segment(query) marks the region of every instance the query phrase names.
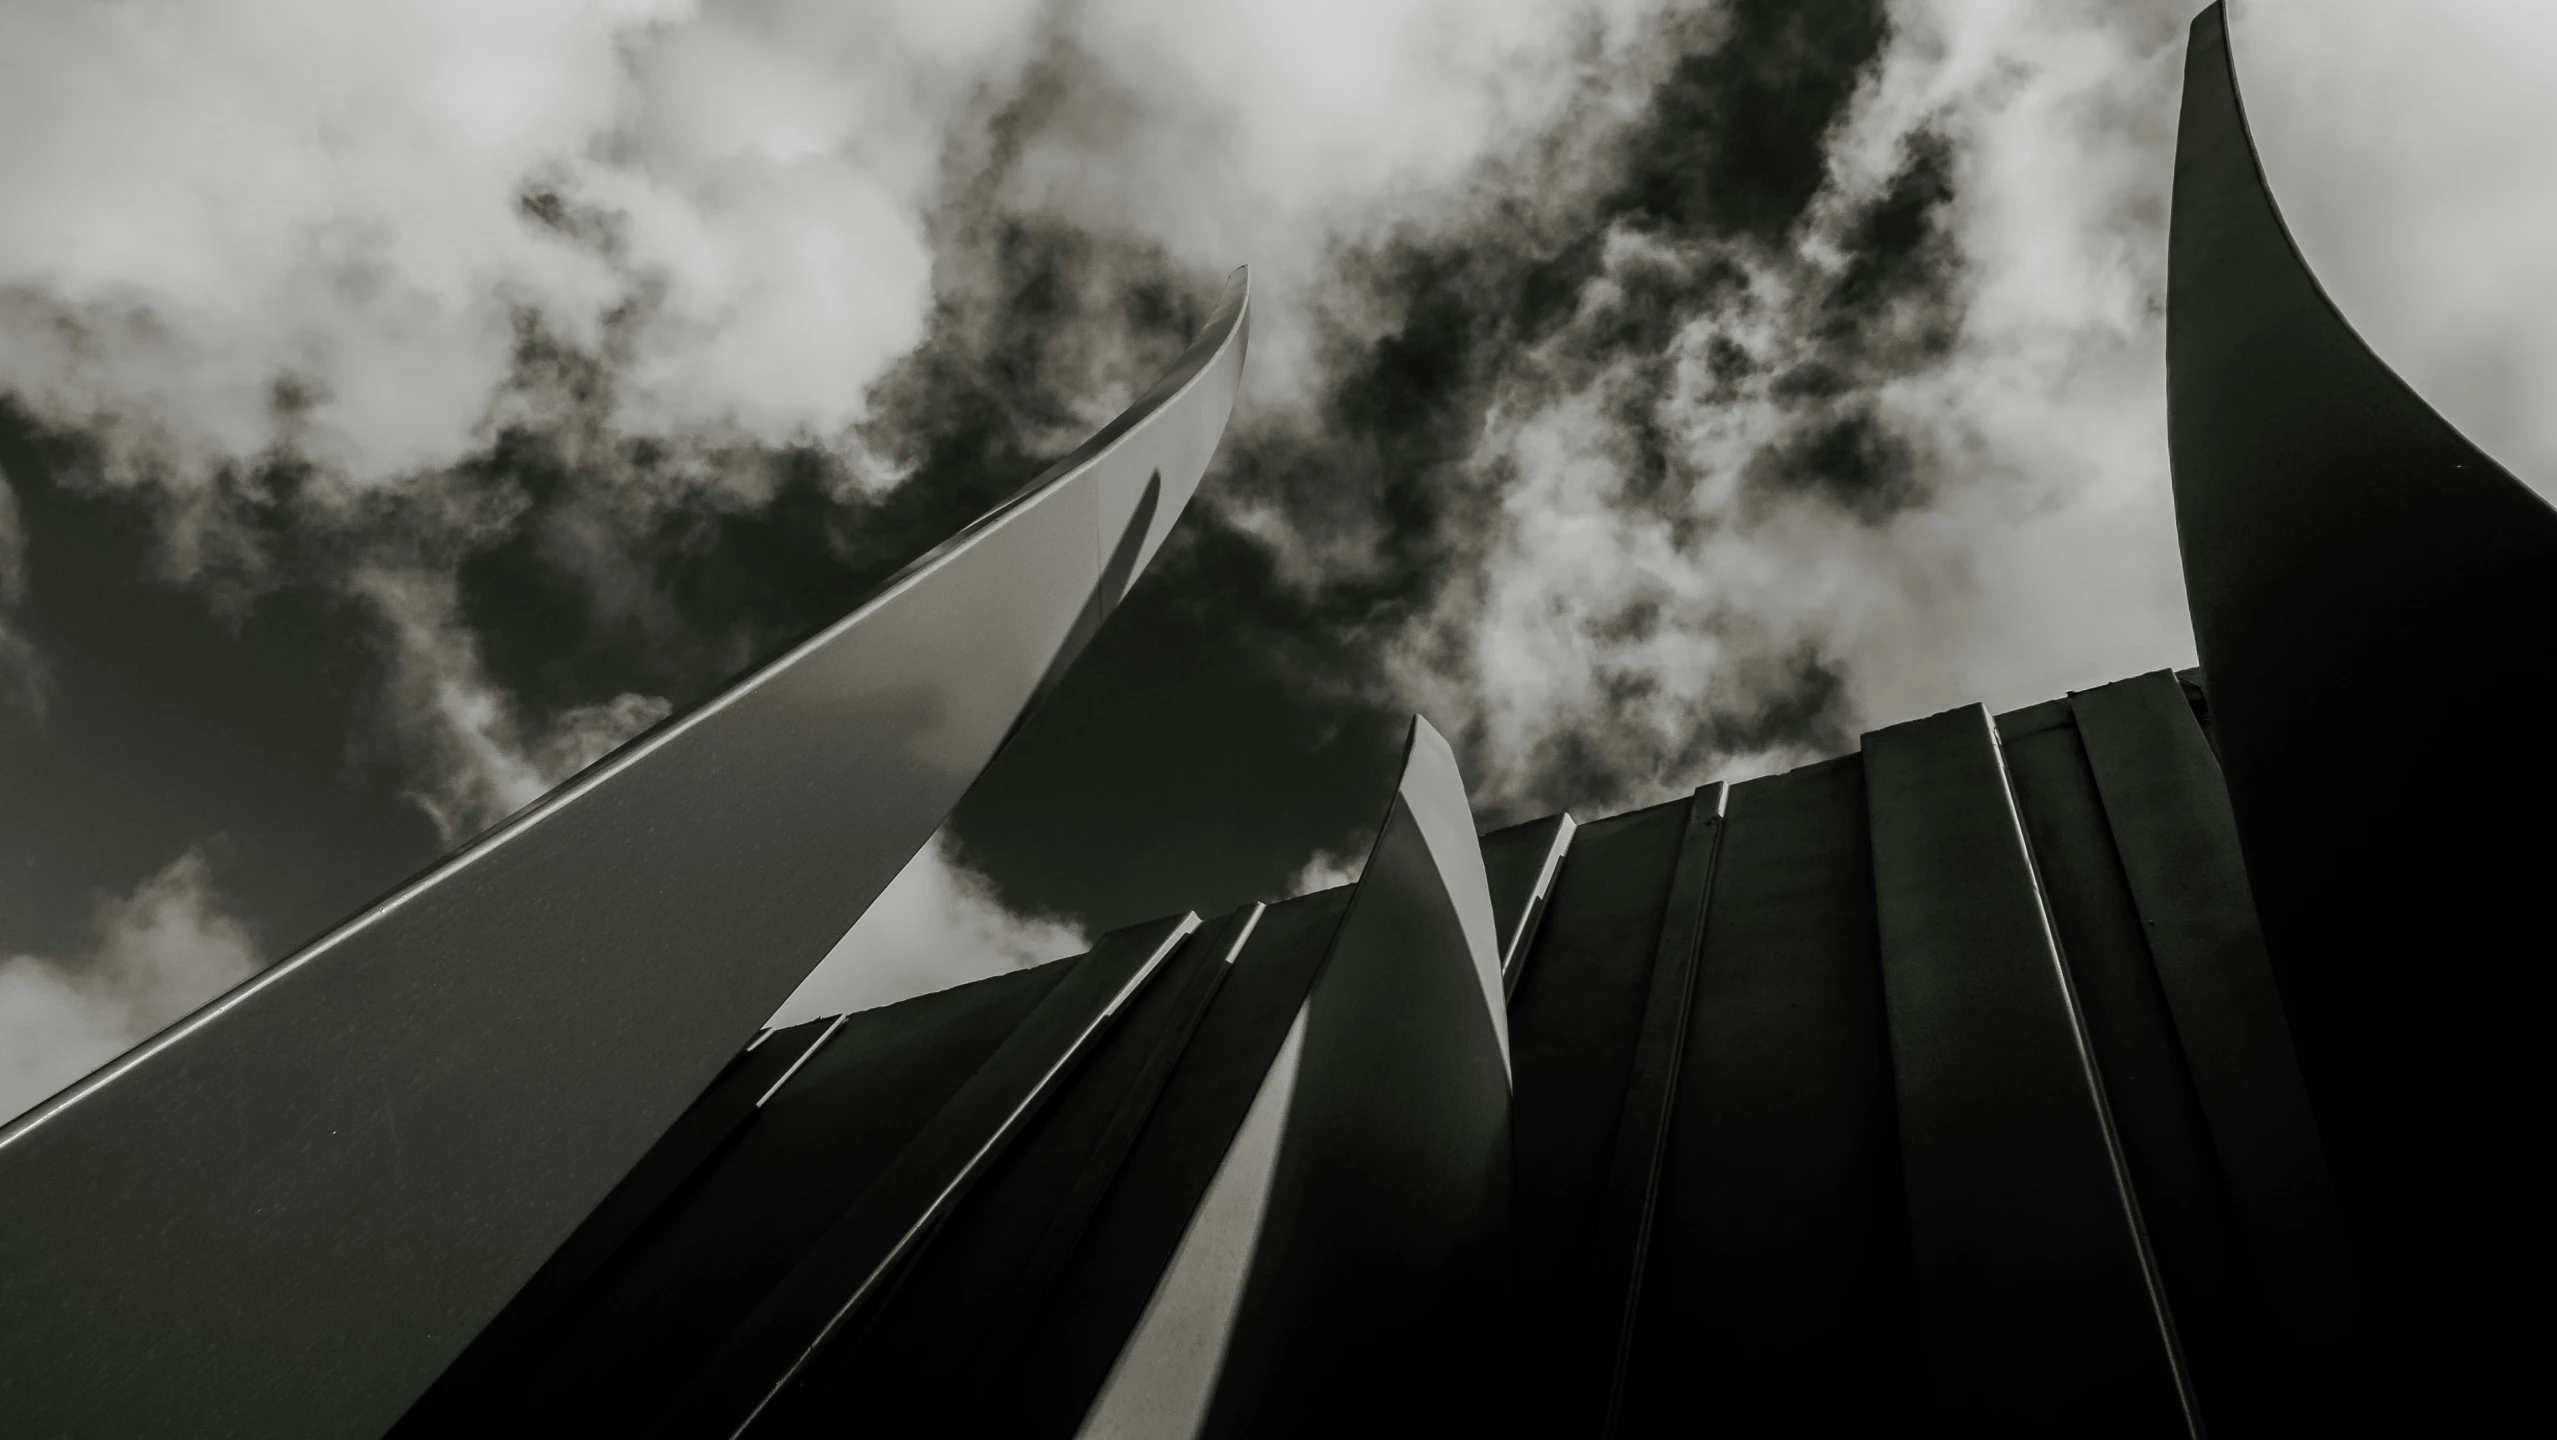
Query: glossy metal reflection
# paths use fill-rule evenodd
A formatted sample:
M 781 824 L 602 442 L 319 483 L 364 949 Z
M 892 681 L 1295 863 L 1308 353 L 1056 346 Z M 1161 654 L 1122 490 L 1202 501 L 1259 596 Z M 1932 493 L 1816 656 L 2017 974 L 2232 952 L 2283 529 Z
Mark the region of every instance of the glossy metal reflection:
M 1249 303 L 1240 271 L 1197 341 L 1135 406 L 1022 492 L 917 562 L 844 620 L 610 759 L 309 947 L 0 1133 L 0 1407 L 13 1433 L 336 1435 L 384 1431 L 648 1149 L 906 862 L 1124 594 L 1192 494 L 1225 426 L 1244 362 Z

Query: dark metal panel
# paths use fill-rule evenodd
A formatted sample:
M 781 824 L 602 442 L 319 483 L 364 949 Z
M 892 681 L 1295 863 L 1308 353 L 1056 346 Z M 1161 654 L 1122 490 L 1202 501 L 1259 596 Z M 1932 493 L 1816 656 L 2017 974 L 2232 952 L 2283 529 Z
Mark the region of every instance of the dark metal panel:
M 1306 1007 L 1301 1058 L 1262 1223 L 1202 1435 L 1224 1437 L 1362 1433 L 1480 1432 L 1514 1419 L 1505 1394 L 1511 1300 L 1511 1081 L 1488 893 L 1461 777 L 1446 741 L 1416 718 L 1401 781 Z
M 1546 906 L 1551 886 L 1571 843 L 1576 823 L 1567 812 L 1524 822 L 1484 835 L 1481 841 L 1486 878 L 1490 892 L 1505 995 L 1514 995 Z
M 1862 764 L 1852 755 L 1733 787 L 1708 910 L 1619 1432 L 1630 1436 L 1687 1437 L 1704 1424 L 1732 1434 L 1881 1435 L 1927 1430 L 1877 936 Z
M 1200 922 L 1194 913 L 1115 931 L 1072 968 L 813 1245 L 710 1355 L 673 1406 L 643 1433 L 668 1437 L 740 1435 L 800 1377 L 819 1353 L 865 1315 L 891 1273 L 1018 1136 L 1099 1034 Z
M 1566 1369 L 1563 1423 L 1571 1430 L 1615 1435 L 1659 1190 L 1660 1173 L 1687 1035 L 1697 960 L 1722 839 L 1725 787 L 1716 781 L 1691 795 L 1636 1035 L 1605 1181 L 1592 1221 L 1573 1348 L 1553 1359 Z
M 394 1427 L 391 1440 L 416 1440 L 435 1435 L 481 1433 L 486 1427 L 476 1416 L 492 1386 L 501 1386 L 554 1335 L 568 1311 L 623 1253 L 626 1246 L 759 1110 L 761 1100 L 796 1069 L 820 1040 L 834 1035 L 840 1021 L 814 1020 L 760 1037 L 707 1090 Z
M 1143 1311 L 1076 1433 L 1081 1438 L 1107 1436 L 1114 1440 L 1194 1440 L 1201 1432 L 1232 1348 L 1234 1324 L 1269 1214 L 1271 1193 L 1301 1071 L 1307 1022 L 1300 1009 Z
M 1051 1291 L 1263 908 L 1253 904 L 1206 927 L 1184 944 L 1125 1010 L 1057 1096 L 896 1277 L 893 1290 L 853 1335 L 816 1359 L 797 1396 L 765 1412 L 754 1435 L 871 1433 L 903 1435 L 946 1434 L 976 1412 L 1009 1373 L 1028 1326 L 1044 1310 Z
M 504 1373 L 430 1433 L 461 1437 L 636 1433 L 670 1403 L 718 1346 L 792 1268 L 1081 961 L 1070 960 L 991 978 L 820 1025 L 832 1036 L 742 1128 L 728 1146 L 667 1201 Z
M 2002 748 L 2069 975 L 2103 1079 L 2104 1091 L 2205 1418 L 2215 1435 L 2291 1433 L 2300 1416 L 2278 1344 L 2252 1279 L 2201 1107 L 2077 727 L 2064 701 L 2053 714 L 2047 707 L 1996 718 Z M 2192 722 L 2170 680 L 2170 700 Z
M 2360 1305 L 2349 1247 L 2325 1165 L 2323 1149 L 2263 942 L 2221 774 L 2178 677 L 2160 671 L 2075 695 L 2078 727 L 2173 1023 L 2262 1292 L 2278 1320 L 2291 1365 L 2308 1387 L 2300 1402 L 2341 1420 L 2356 1396 L 2362 1352 Z
M 2540 1007 L 2513 1001 L 2535 981 L 2544 943 L 2557 769 L 2537 759 L 2557 679 L 2557 512 L 2465 439 L 2388 370 L 2336 311 L 2289 240 L 2246 131 L 2222 10 L 2216 4 L 2193 22 L 2179 129 L 2168 291 L 2169 430 L 2179 537 L 2213 727 L 2260 917 L 2359 1261 L 2386 1375 L 2405 1381 L 2403 1424 L 2475 1429 L 2500 1408 L 2536 1399 L 2509 1391 L 2540 1364 L 2533 1342 L 2474 1293 L 2480 1276 L 2504 1273 L 2545 1227 L 2532 1147 L 2511 1141 L 2541 1123 L 2548 1088 Z M 2481 773 L 2373 777 L 2456 735 L 2460 750 L 2528 756 Z
M 2190 1425 L 2191 1406 L 2076 1002 L 2061 965 L 1987 712 L 1975 705 L 1864 736 L 1876 904 L 1912 1247 L 1931 1398 L 1938 1427 L 1963 1434 L 2155 1435 Z
M 1637 1040 L 1691 803 L 1684 799 L 1582 825 L 1562 866 L 1512 1007 L 1519 1350 L 1528 1361 L 1515 1379 L 1532 1428 L 1560 1433 L 1569 1421 L 1567 1376 L 1572 1374 L 1583 1282 Z
M 2196 721 L 2213 754 L 2216 775 L 2217 755 L 2217 741 L 2213 733 L 2209 700 L 2203 671 L 2198 665 L 2174 673 Z M 2220 793 L 2225 796 L 2224 781 L 2220 787 Z
M 1240 271 L 1199 340 L 1134 408 L 1015 498 L 914 565 L 852 614 L 705 704 L 655 730 L 338 929 L 0 1133 L 0 1410 L 29 1430 L 149 1435 L 378 1433 L 389 1427 L 696 1097 L 918 848 L 1161 542 L 1215 450 L 1240 377 L 1248 308 Z
M 1345 887 L 1272 905 L 1255 926 L 1041 1313 L 1007 1376 L 987 1384 L 984 1410 L 958 1418 L 957 1434 L 1060 1440 L 1075 1433 L 1144 1312 L 1300 1012 L 1351 895 Z

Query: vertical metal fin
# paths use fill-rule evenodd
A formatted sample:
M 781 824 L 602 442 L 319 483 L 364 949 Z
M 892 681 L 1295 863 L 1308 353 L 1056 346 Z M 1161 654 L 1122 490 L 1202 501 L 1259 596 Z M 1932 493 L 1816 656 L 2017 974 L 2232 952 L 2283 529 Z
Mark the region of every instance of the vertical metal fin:
M 1577 1369 L 1602 1437 L 1616 1434 L 1672 1110 L 1686 1037 L 1697 966 L 1723 833 L 1726 787 L 1717 781 L 1692 794 L 1617 1123 L 1606 1185 L 1595 1219 L 1580 1301 Z
M 1623 1436 L 1677 1435 L 1705 1415 L 1733 1434 L 1901 1434 L 1927 1430 L 1911 1285 L 1861 760 L 1851 755 L 1732 787 L 1700 950 L 1616 1429 Z M 1521 1093 L 1540 1079 L 1522 1068 Z
M 1504 1418 L 1512 1237 L 1509 1057 L 1487 882 L 1463 784 L 1445 740 L 1416 718 L 1397 791 L 1306 1004 L 1302 1050 L 1255 1249 L 1202 1434 L 1224 1437 L 1490 1429 Z
M 1514 996 L 1533 947 L 1551 889 L 1570 846 L 1577 825 L 1572 816 L 1562 813 L 1510 826 L 1482 837 L 1483 859 L 1492 901 L 1505 997 Z
M 1939 1427 L 1964 1433 L 2156 1433 L 2195 1426 L 2167 1307 L 2102 1097 L 2101 1080 L 2046 910 L 1988 714 L 1975 705 L 1864 736 L 1876 896 L 1911 1233 L 1929 1381 Z

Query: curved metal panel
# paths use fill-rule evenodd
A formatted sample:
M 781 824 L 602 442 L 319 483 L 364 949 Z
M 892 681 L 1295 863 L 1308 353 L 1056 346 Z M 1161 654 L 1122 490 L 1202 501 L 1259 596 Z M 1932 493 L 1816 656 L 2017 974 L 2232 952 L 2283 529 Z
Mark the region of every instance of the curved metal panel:
M 606 760 L 417 880 L 0 1134 L 0 1412 L 25 1433 L 335 1435 L 386 1429 L 690 1103 L 912 855 L 1130 585 L 1194 490 L 1222 434 L 1244 363 L 1249 306 L 1240 270 L 1198 340 L 1135 406 L 1023 491 L 903 572 L 834 626 Z
M 2540 1222 L 2523 1208 L 2540 1191 L 2511 1135 L 2538 1117 L 2537 1010 L 2505 999 L 2544 948 L 2545 910 L 2557 777 L 2540 739 L 2557 693 L 2557 512 L 2465 439 L 2387 369 L 2330 303 L 2287 236 L 2247 133 L 2220 6 L 2195 20 L 2188 54 L 2173 203 L 2168 318 L 2169 424 L 2179 536 L 2214 728 L 2265 937 L 2367 1287 L 2375 1353 L 2420 1390 L 2429 1428 L 2443 1428 L 2441 1403 L 2477 1403 L 2531 1368 L 2517 1332 L 2469 1303 L 2475 1276 L 2499 1273 Z M 2484 773 L 2429 771 L 2379 783 L 2368 772 L 2448 745 L 2478 758 Z
M 1468 957 L 1479 980 L 1505 1074 L 1510 1064 L 1502 954 L 1481 846 L 1477 837 L 1462 776 L 1450 746 L 1425 720 L 1415 717 L 1409 742 L 1405 770 L 1397 793 L 1426 846 L 1460 930 Z
M 1219 1437 L 1337 1433 L 1464 1433 L 1497 1430 L 1510 1417 L 1506 1373 L 1512 1325 L 1511 1123 L 1508 1051 L 1488 889 L 1453 753 L 1427 722 L 1415 719 L 1399 787 L 1305 1006 L 1302 1049 L 1252 1254 L 1201 1434 Z
M 1517 824 L 1481 837 L 1483 861 L 1490 892 L 1504 993 L 1514 997 L 1536 937 L 1550 893 L 1578 825 L 1567 812 Z

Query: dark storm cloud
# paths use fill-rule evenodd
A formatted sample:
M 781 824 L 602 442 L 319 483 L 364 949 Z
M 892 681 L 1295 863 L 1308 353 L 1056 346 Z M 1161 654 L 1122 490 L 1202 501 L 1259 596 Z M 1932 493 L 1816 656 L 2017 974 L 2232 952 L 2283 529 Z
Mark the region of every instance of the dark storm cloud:
M 1690 43 L 1652 99 L 1646 122 L 1626 142 L 1627 174 L 1611 210 L 1673 234 L 1722 233 L 1778 244 L 1788 235 L 1827 179 L 1829 134 L 1888 38 L 1887 8 L 1876 0 L 1805 6 L 1774 0 L 1746 0 L 1719 14 L 1673 22 L 1669 33 Z
M 1164 579 L 1223 599 L 1232 643 L 1256 643 L 1273 617 L 1289 670 L 1353 706 L 1393 705 L 1410 694 L 1377 672 L 1382 647 L 1401 646 L 1429 670 L 1462 677 L 1476 669 L 1473 638 L 1440 620 L 1477 604 L 1487 565 L 1514 523 L 1503 504 L 1519 483 L 1519 461 L 1486 442 L 1495 420 L 1593 397 L 1607 432 L 1596 441 L 1622 475 L 1612 507 L 1657 516 L 1686 555 L 1725 518 L 1700 501 L 1677 404 L 1682 338 L 1753 307 L 1752 277 L 1787 276 L 1805 294 L 1776 324 L 1783 355 L 1758 355 L 1725 334 L 1707 343 L 1705 374 L 1724 393 L 1781 365 L 1771 390 L 1783 422 L 1746 467 L 1752 490 L 1813 500 L 1872 525 L 1928 498 L 1921 461 L 1870 400 L 1875 386 L 1943 358 L 1958 304 L 1955 258 L 1938 219 L 1953 193 L 1947 145 L 1916 134 L 1887 186 L 1835 215 L 1813 216 L 1826 178 L 1826 143 L 1889 36 L 1880 8 L 1742 5 L 1708 23 L 1675 19 L 1664 32 L 1691 41 L 1634 119 L 1593 146 L 1617 173 L 1571 174 L 1515 163 L 1491 166 L 1459 221 L 1421 224 L 1336 254 L 1319 393 L 1305 412 L 1242 423 L 1198 529 L 1205 536 L 1223 515 L 1275 516 L 1286 563 Z M 1696 641 L 1749 629 L 1746 615 L 1664 617 L 1663 601 L 1636 597 L 1589 626 L 1584 660 L 1596 680 L 1589 704 L 1550 718 L 1541 749 L 1480 796 L 1495 817 L 1568 804 L 1603 808 L 1710 770 L 1727 755 L 1836 749 L 1850 732 L 1837 663 L 1808 642 L 1751 638 L 1708 696 L 1664 696 L 1660 678 L 1630 649 L 1672 627 Z M 1441 716 L 1455 725 L 1479 774 L 1501 768 L 1468 716 Z M 1667 706 L 1668 732 L 1627 743 L 1626 711 Z M 1823 270 L 1800 259 L 1797 249 L 1814 226 L 1836 255 Z

